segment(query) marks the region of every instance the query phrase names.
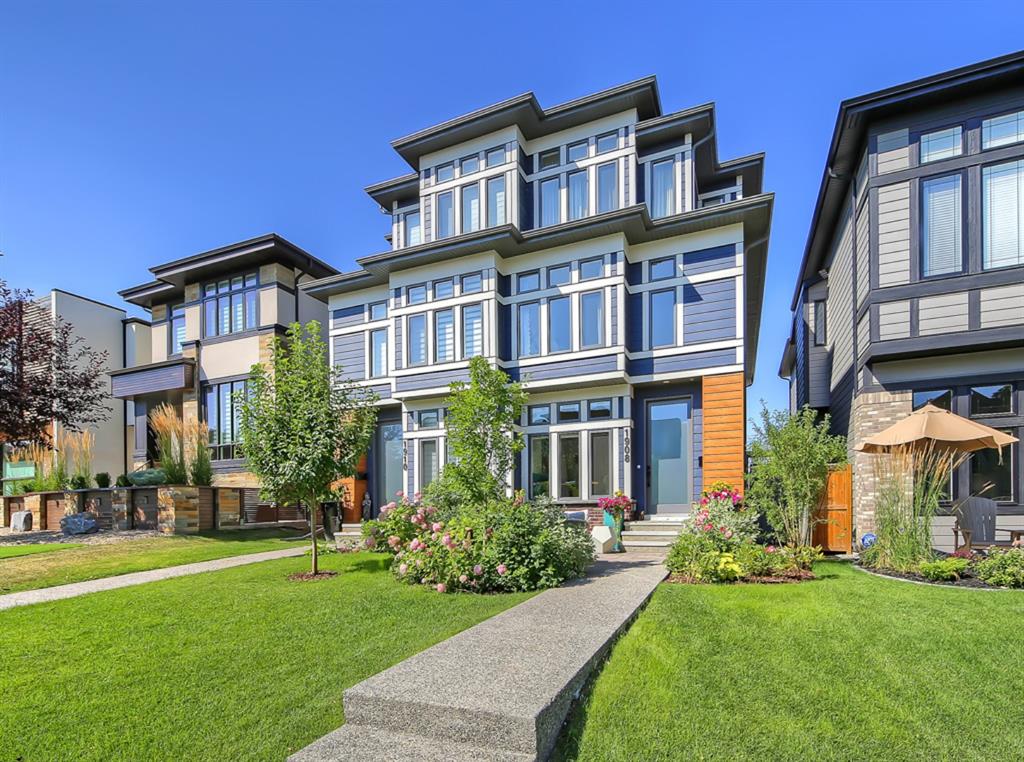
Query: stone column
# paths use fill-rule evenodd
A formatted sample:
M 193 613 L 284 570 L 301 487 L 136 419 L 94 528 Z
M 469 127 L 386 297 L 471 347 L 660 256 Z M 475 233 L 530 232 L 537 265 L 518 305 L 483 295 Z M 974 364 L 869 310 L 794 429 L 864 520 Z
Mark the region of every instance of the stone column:
M 131 525 L 130 520 L 131 503 L 130 490 L 123 488 L 116 488 L 111 491 L 112 523 L 112 529 L 116 531 L 121 531 L 129 529 Z
M 875 435 L 908 415 L 912 412 L 912 393 L 908 391 L 898 392 L 881 391 L 857 394 L 853 401 L 849 446 L 849 455 L 853 468 L 853 519 L 857 537 L 875 530 L 875 517 L 877 486 L 872 461 L 876 456 L 855 451 L 853 447 L 865 438 Z
M 158 516 L 158 528 L 162 533 L 173 534 L 196 534 L 199 529 L 199 495 L 198 488 L 181 486 L 162 486 L 157 488 Z
M 40 493 L 24 495 L 23 510 L 30 511 L 32 515 L 32 529 L 37 530 L 45 528 L 42 523 L 44 502 L 44 495 Z

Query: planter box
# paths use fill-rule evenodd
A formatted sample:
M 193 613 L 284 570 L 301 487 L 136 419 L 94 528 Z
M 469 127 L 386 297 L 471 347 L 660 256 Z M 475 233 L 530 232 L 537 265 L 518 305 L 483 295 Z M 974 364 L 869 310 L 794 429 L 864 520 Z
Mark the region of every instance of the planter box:
M 202 529 L 213 529 L 213 487 L 164 485 L 156 487 L 157 511 L 157 527 L 163 534 L 196 534 Z

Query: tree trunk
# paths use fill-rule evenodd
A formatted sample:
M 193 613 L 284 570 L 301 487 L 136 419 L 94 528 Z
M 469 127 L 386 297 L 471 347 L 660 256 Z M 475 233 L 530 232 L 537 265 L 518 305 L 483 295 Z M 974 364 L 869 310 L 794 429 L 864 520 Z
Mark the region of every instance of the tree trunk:
M 312 551 L 311 560 L 311 571 L 313 575 L 318 574 L 318 552 L 316 532 L 316 521 L 319 510 L 319 504 L 314 498 L 309 501 L 308 509 L 310 525 L 311 547 Z

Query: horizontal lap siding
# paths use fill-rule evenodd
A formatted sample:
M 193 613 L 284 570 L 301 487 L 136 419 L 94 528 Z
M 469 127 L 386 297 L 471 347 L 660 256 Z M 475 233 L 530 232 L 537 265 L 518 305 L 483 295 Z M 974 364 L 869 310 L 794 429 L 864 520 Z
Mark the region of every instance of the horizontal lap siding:
M 980 324 L 982 328 L 1000 327 L 1024 323 L 1024 283 L 980 290 Z
M 963 292 L 927 297 L 922 297 L 919 301 L 918 323 L 920 336 L 968 330 L 968 292 Z
M 345 327 L 359 324 L 364 322 L 364 305 L 356 305 L 348 307 L 334 310 L 332 314 L 332 327 L 337 328 Z
M 736 244 L 730 244 L 703 250 L 685 253 L 683 259 L 683 269 L 684 275 L 688 276 L 735 267 L 736 259 Z
M 120 398 L 167 390 L 180 389 L 191 385 L 191 367 L 183 363 L 169 366 L 134 372 L 112 377 L 111 382 L 111 390 L 112 396 Z
M 684 286 L 684 343 L 688 345 L 698 343 L 735 338 L 737 326 L 736 315 L 736 278 L 727 279 L 697 284 L 688 284 Z
M 870 288 L 870 237 L 869 224 L 870 220 L 869 205 L 865 204 L 861 209 L 857 217 L 856 240 L 857 302 L 858 308 L 867 296 Z M 866 348 L 865 344 L 860 344 L 860 348 Z
M 907 299 L 901 301 L 878 304 L 878 334 L 881 341 L 910 337 L 910 303 Z
M 880 287 L 907 284 L 910 279 L 910 185 L 905 182 L 880 188 L 878 192 L 878 282 Z
M 342 377 L 347 380 L 362 380 L 365 375 L 365 350 L 364 333 L 357 333 L 334 337 L 334 366 L 342 368 Z
M 618 331 L 618 289 L 614 287 L 611 291 L 610 317 L 611 325 L 611 344 L 616 346 L 619 342 Z
M 910 164 L 910 154 L 909 131 L 906 127 L 891 132 L 880 134 L 877 138 L 877 173 L 882 174 L 908 168 Z
M 509 374 L 516 380 L 537 381 L 565 378 L 616 371 L 617 363 L 615 356 L 608 356 L 541 364 L 508 369 Z
M 649 375 L 657 373 L 668 373 L 704 369 L 736 364 L 736 350 L 732 348 L 725 349 L 649 358 L 642 358 L 631 360 L 629 364 L 629 371 L 631 375 Z
M 744 373 L 705 376 L 702 383 L 703 453 L 703 482 L 705 487 L 716 481 L 725 481 L 742 492 L 745 455 L 745 390 Z
M 397 391 L 412 391 L 440 387 L 446 387 L 451 383 L 457 381 L 468 381 L 469 376 L 467 368 L 449 371 L 429 372 L 397 377 Z

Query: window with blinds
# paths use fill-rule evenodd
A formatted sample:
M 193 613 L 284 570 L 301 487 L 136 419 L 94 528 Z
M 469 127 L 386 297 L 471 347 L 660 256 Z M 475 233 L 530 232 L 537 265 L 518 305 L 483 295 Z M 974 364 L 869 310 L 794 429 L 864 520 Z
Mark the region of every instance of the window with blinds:
M 463 358 L 466 359 L 483 354 L 482 345 L 482 308 L 480 304 L 462 307 Z
M 921 273 L 923 277 L 959 272 L 962 268 L 962 226 L 961 176 L 957 174 L 927 180 L 922 183 L 922 248 Z
M 1024 141 L 1024 110 L 1013 113 L 1007 114 L 1001 116 L 983 120 L 982 125 L 982 149 L 989 149 Z
M 983 269 L 994 269 L 1024 264 L 1024 249 L 1021 244 L 1024 237 L 1024 161 L 1014 161 L 1007 163 L 983 168 L 982 180 L 983 246 Z
M 454 316 L 451 308 L 434 312 L 435 326 L 435 362 L 450 362 L 454 360 Z

